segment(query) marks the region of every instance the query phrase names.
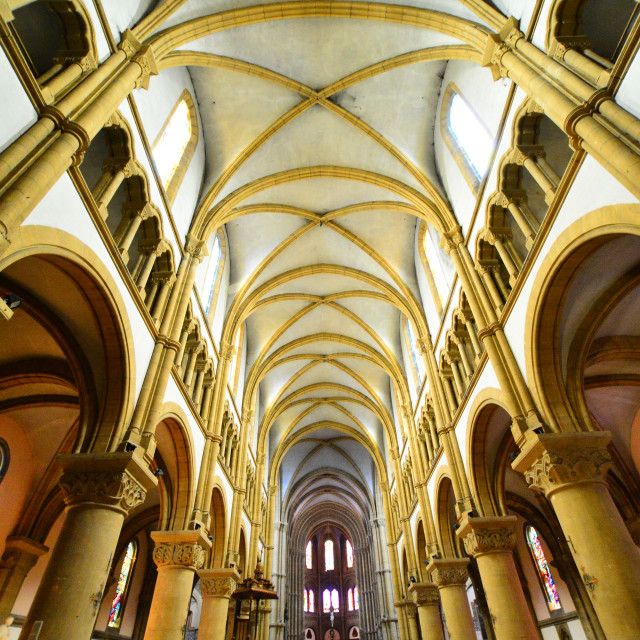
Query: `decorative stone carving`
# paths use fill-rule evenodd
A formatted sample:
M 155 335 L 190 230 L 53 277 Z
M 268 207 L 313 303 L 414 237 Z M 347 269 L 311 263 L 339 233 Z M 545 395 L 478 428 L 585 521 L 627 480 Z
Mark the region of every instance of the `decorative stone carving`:
M 236 587 L 236 581 L 230 577 L 221 577 L 219 578 L 201 578 L 200 586 L 203 597 L 221 597 L 230 598 Z
M 607 432 L 589 432 L 586 433 L 529 434 L 521 455 L 513 462 L 513 468 L 521 472 L 532 490 L 543 493 L 548 496 L 553 492 L 568 484 L 587 481 L 604 482 L 604 475 L 612 464 L 612 459 L 607 447 L 612 435 Z
M 437 586 L 437 585 L 429 583 L 419 583 L 411 586 L 409 590 L 412 593 L 414 601 L 417 606 L 437 605 L 440 600 L 439 592 Z
M 135 478 L 126 471 L 78 472 L 69 471 L 64 473 L 60 481 L 60 485 L 65 495 L 65 503 L 69 506 L 82 503 L 91 502 L 98 503 L 113 507 L 119 508 L 126 512 L 142 504 L 146 497 L 146 490 Z
M 471 556 L 476 557 L 482 554 L 510 551 L 514 548 L 516 541 L 516 535 L 515 528 L 517 520 L 514 516 L 485 518 L 469 518 L 464 521 L 456 534 L 462 538 L 467 552 Z
M 468 573 L 466 567 L 442 567 L 434 569 L 432 576 L 437 587 L 441 587 L 461 585 L 465 585 L 468 578 Z
M 198 543 L 188 542 L 182 543 L 178 542 L 176 543 L 157 543 L 153 553 L 153 558 L 154 562 L 158 568 L 169 566 L 181 566 L 199 569 L 204 565 L 205 555 L 205 550 Z

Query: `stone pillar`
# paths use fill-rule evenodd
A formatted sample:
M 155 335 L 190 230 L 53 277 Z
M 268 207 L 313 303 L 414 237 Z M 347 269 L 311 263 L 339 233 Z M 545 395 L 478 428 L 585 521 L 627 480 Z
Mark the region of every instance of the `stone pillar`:
M 218 569 L 204 569 L 197 572 L 201 580 L 200 586 L 203 599 L 198 636 L 200 640 L 224 640 L 226 632 L 230 598 L 241 578 L 235 568 L 220 568 Z
M 117 453 L 62 455 L 57 458 L 64 472 L 59 483 L 65 495 L 66 511 L 64 522 L 59 536 L 20 635 L 21 640 L 36 636 L 39 628 L 38 640 L 86 640 L 91 634 L 102 599 L 111 564 L 124 519 L 128 512 L 143 503 L 147 492 L 157 481 L 143 460 L 133 453 Z
M 406 616 L 409 633 L 410 640 L 421 640 L 420 631 L 417 618 L 418 614 L 416 605 L 410 601 L 405 601 L 403 604 L 403 608 Z
M 432 560 L 427 569 L 439 591 L 446 624 L 450 640 L 476 640 L 476 635 L 469 603 L 466 592 L 466 585 L 468 578 L 467 565 L 470 563 L 468 559 L 456 559 L 444 558 Z
M 211 543 L 204 537 L 203 529 L 184 531 L 158 531 L 150 534 L 155 543 L 153 559 L 158 569 L 158 574 L 144 639 L 149 640 L 182 640 L 194 579 L 194 573 L 204 565 L 205 551 Z
M 437 586 L 432 583 L 415 583 L 408 589 L 412 595 L 417 606 L 420 623 L 420 627 L 422 634 L 422 640 L 444 640 L 444 634 L 440 609 L 440 599 Z
M 513 555 L 516 538 L 515 526 L 518 519 L 514 516 L 483 518 L 466 518 L 456 533 L 464 542 L 467 553 L 476 559 L 480 575 L 486 596 L 497 640 L 539 640 L 539 635 L 524 594 Z
M 0 621 L 4 621 L 12 612 L 15 601 L 27 575 L 35 564 L 38 558 L 49 550 L 46 546 L 28 538 L 20 536 L 12 536 L 7 538 L 4 552 L 0 561 Z
M 518 457 L 513 464 L 514 469 L 523 473 L 532 490 L 544 494 L 553 506 L 574 559 L 606 636 L 618 640 L 637 639 L 640 626 L 640 551 L 634 542 L 610 494 L 604 477 L 612 462 L 608 448 L 612 434 L 604 432 L 537 434 L 527 431 L 527 438 Z

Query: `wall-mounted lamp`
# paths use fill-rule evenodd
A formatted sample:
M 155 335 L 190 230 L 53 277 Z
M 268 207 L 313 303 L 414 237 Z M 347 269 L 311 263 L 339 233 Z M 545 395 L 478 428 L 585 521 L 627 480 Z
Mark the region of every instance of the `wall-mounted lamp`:
M 13 293 L 8 293 L 0 302 L 0 312 L 6 320 L 9 320 L 13 315 L 14 310 L 18 308 L 22 304 L 22 299 L 17 295 Z

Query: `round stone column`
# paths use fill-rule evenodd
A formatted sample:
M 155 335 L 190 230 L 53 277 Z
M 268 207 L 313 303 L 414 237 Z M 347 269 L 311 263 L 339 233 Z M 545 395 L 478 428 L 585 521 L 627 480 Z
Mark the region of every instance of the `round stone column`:
M 515 527 L 518 519 L 514 516 L 486 518 L 466 518 L 456 533 L 463 540 L 467 553 L 475 558 L 485 592 L 497 640 L 539 640 L 539 635 L 526 601 L 513 555 L 516 539 Z
M 64 472 L 59 483 L 65 495 L 66 511 L 64 522 L 20 635 L 21 640 L 36 637 L 40 640 L 85 640 L 91 635 L 102 599 L 113 556 L 125 516 L 132 509 L 143 503 L 147 492 L 157 481 L 143 460 L 131 453 L 61 455 L 57 458 Z
M 234 568 L 221 568 L 217 569 L 204 569 L 197 572 L 200 578 L 200 587 L 203 598 L 198 636 L 201 640 L 224 640 L 226 632 L 230 598 L 240 580 L 240 576 Z
M 210 544 L 201 530 L 152 532 L 151 537 L 155 543 L 153 559 L 158 569 L 158 574 L 145 633 L 144 640 L 182 640 L 192 592 L 195 572 L 204 565 L 205 551 Z
M 466 590 L 468 575 L 467 567 L 470 559 L 450 559 L 444 558 L 432 560 L 427 568 L 427 572 L 431 575 L 433 582 L 438 587 L 447 629 L 451 640 L 477 640 L 471 612 Z
M 408 589 L 412 595 L 417 606 L 418 614 L 420 622 L 420 629 L 422 633 L 422 640 L 444 640 L 444 635 L 440 610 L 440 599 L 438 587 L 432 583 L 415 583 Z
M 531 489 L 545 495 L 553 506 L 580 574 L 606 636 L 618 640 L 636 640 L 640 626 L 640 551 L 634 542 L 609 492 L 604 476 L 612 464 L 611 456 L 607 448 L 611 438 L 609 432 L 584 432 L 580 433 L 528 434 L 521 453 L 512 465 L 515 470 L 523 473 Z

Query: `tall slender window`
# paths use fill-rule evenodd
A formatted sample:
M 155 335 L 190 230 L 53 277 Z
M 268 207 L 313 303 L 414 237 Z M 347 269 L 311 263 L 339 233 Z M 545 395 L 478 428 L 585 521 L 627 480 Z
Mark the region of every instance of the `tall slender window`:
M 323 592 L 323 611 L 324 613 L 328 613 L 330 612 L 331 602 L 331 595 L 329 589 L 325 589 Z
M 304 612 L 308 612 L 309 611 L 308 602 L 308 593 L 307 589 L 303 589 L 303 608 Z
M 561 605 L 558 593 L 536 529 L 527 524 L 525 532 L 527 543 L 531 552 L 540 582 L 550 611 L 560 610 Z
M 449 114 L 449 126 L 458 143 L 464 152 L 470 164 L 478 178 L 482 178 L 487 171 L 493 143 L 492 139 L 483 124 L 470 106 L 459 94 L 455 92 L 451 102 Z
M 235 394 L 236 388 L 236 380 L 239 367 L 241 344 L 242 330 L 238 329 L 234 342 L 232 359 L 229 370 L 228 379 L 228 383 Z
M 315 612 L 315 604 L 314 599 L 315 601 L 314 593 L 313 589 L 309 589 L 308 592 L 308 611 L 311 612 Z
M 353 611 L 354 609 L 353 589 L 349 588 L 347 592 L 348 611 Z
M 331 604 L 336 612 L 339 611 L 339 594 L 337 589 L 333 589 L 331 592 Z
M 359 591 L 357 586 L 355 586 L 354 589 L 354 606 L 355 610 L 359 610 Z
M 418 350 L 416 338 L 410 321 L 408 319 L 406 322 L 409 345 L 410 350 L 414 366 L 418 380 L 418 385 L 421 385 L 425 376 L 425 369 L 424 362 L 421 355 Z
M 427 227 L 424 234 L 423 245 L 427 264 L 433 279 L 441 308 L 444 303 L 444 297 L 448 296 L 449 287 L 434 243 L 428 227 Z
M 111 606 L 108 621 L 108 627 L 116 629 L 120 627 L 121 622 L 127 595 L 136 558 L 137 550 L 137 544 L 132 540 L 127 546 L 125 553 L 116 588 L 115 596 Z
M 312 556 L 312 543 L 313 542 L 309 541 L 306 547 L 306 568 L 308 569 L 312 569 L 313 567 Z
M 179 165 L 192 134 L 189 106 L 183 98 L 178 104 L 153 148 L 153 155 L 163 187 L 167 188 Z
M 222 255 L 219 236 L 216 234 L 211 253 L 210 263 L 210 270 L 213 264 L 213 273 L 209 275 L 210 281 L 209 290 L 206 307 L 206 313 L 209 314 L 211 307 L 218 277 L 218 272 Z
M 352 568 L 353 566 L 353 549 L 351 544 L 349 540 L 347 540 L 346 543 L 346 554 L 347 568 Z
M 327 539 L 324 544 L 325 558 L 325 571 L 334 570 L 334 555 L 333 540 Z

